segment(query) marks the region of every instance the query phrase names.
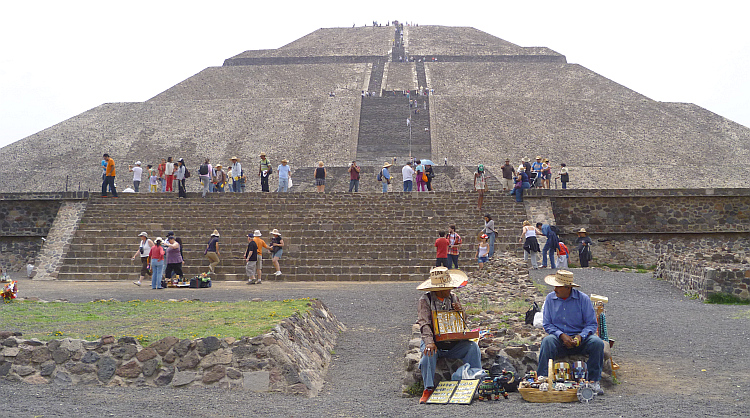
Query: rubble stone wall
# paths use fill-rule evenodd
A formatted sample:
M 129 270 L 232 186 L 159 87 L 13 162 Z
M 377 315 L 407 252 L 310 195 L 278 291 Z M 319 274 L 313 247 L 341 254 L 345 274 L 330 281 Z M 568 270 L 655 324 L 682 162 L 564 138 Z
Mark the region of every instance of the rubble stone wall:
M 654 278 L 666 280 L 689 294 L 697 295 L 701 300 L 705 300 L 708 296 L 714 293 L 722 293 L 731 294 L 743 299 L 750 300 L 750 265 L 747 258 L 729 253 L 715 253 L 706 255 L 698 253 L 691 255 L 681 255 L 663 254 L 659 257 L 657 267 L 654 272 Z
M 177 387 L 216 386 L 228 389 L 241 389 L 264 392 L 268 391 L 315 396 L 322 387 L 337 337 L 344 327 L 320 300 L 313 300 L 308 312 L 284 319 L 269 333 L 255 337 L 245 337 L 240 339 L 209 337 L 192 340 L 166 337 L 144 348 L 135 338 L 106 336 L 96 341 L 89 341 L 66 338 L 44 342 L 34 339 L 28 340 L 9 332 L 0 332 L 0 379 L 36 384 L 126 386 L 168 386 Z

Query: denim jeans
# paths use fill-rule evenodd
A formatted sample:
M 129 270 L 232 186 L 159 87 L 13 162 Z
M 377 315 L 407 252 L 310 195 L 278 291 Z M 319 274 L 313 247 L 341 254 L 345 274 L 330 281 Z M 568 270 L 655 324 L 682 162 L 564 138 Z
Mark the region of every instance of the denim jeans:
M 567 182 L 561 182 L 562 185 L 562 189 L 567 189 Z
M 420 351 L 422 354 L 419 365 L 423 380 L 424 388 L 435 387 L 434 380 L 434 376 L 436 368 L 437 359 L 441 357 L 456 359 L 461 359 L 465 364 L 468 363 L 471 368 L 481 368 L 481 352 L 476 342 L 466 340 L 462 340 L 449 350 L 442 350 L 438 349 L 436 354 L 429 356 L 424 354 L 425 346 L 424 340 L 421 342 Z
M 201 182 L 203 187 L 202 190 L 202 197 L 205 197 L 206 193 L 208 193 L 211 182 L 209 177 L 205 177 L 201 176 L 200 179 Z
M 600 381 L 604 357 L 604 341 L 595 335 L 589 335 L 586 339 L 581 342 L 580 346 L 569 349 L 565 347 L 560 339 L 553 335 L 547 335 L 543 340 L 541 344 L 537 374 L 539 376 L 548 376 L 548 360 L 573 354 L 584 354 L 588 355 L 587 367 L 588 371 L 588 380 L 595 381 Z
M 382 183 L 382 191 L 383 193 L 387 193 L 388 189 L 387 191 L 388 184 L 387 181 L 383 180 Z
M 547 267 L 547 258 L 549 253 L 550 264 L 549 265 L 552 269 L 556 269 L 555 260 L 555 248 L 551 244 L 550 240 L 548 239 L 544 246 L 542 250 L 543 255 L 542 260 L 542 267 Z
M 359 180 L 350 180 L 349 192 L 355 191 L 353 192 L 358 192 L 359 188 Z
M 403 181 L 403 191 L 406 192 L 411 192 L 413 187 L 413 182 L 410 180 L 405 180 L 407 181 Z
M 108 187 L 114 197 L 118 196 L 115 185 L 115 176 L 106 176 L 104 181 L 102 185 L 102 196 L 107 196 L 107 187 Z
M 458 269 L 458 261 L 459 255 L 457 254 L 448 254 L 448 266 L 449 270 L 451 268 Z
M 158 181 L 160 185 L 159 190 L 160 188 L 161 192 L 165 192 L 166 188 L 166 182 L 164 178 L 158 178 Z
M 289 179 L 287 178 L 279 178 L 279 183 L 278 187 L 277 192 L 287 192 L 288 190 L 288 183 Z
M 135 181 L 134 179 L 133 183 L 134 187 L 133 188 L 136 193 L 138 194 L 141 181 Z
M 165 264 L 164 260 L 159 260 L 153 259 L 151 260 L 152 280 L 152 289 L 156 289 L 161 288 L 161 281 L 163 276 Z
M 493 258 L 494 252 L 494 246 L 496 237 L 496 233 L 492 232 L 491 232 L 487 234 L 489 238 L 489 252 L 488 256 Z

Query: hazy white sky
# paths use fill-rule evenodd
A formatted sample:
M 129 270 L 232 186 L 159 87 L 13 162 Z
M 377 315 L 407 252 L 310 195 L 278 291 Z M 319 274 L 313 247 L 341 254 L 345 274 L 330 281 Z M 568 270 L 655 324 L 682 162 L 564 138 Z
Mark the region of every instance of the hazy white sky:
M 322 27 L 348 27 L 397 19 L 427 25 L 470 26 L 522 46 L 545 46 L 567 56 L 568 62 L 579 64 L 657 101 L 692 102 L 750 128 L 750 39 L 746 23 L 750 2 L 717 0 L 712 2 L 682 1 L 557 1 L 509 2 L 497 0 L 477 2 L 405 1 L 354 2 L 350 1 L 290 1 L 286 2 L 228 1 L 60 1 L 7 1 L 0 5 L 0 147 L 9 144 L 106 102 L 142 102 L 205 68 L 222 64 L 224 59 L 250 49 L 275 49 Z

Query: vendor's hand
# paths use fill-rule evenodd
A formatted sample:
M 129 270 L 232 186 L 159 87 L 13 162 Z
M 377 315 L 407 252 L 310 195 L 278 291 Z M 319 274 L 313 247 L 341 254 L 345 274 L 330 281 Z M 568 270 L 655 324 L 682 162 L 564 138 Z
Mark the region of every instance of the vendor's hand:
M 437 350 L 437 348 L 435 344 L 433 343 L 429 343 L 431 344 L 426 344 L 426 346 L 424 352 L 426 355 L 431 356 L 436 354 Z
M 455 311 L 459 311 L 461 310 L 461 306 L 459 302 L 454 302 L 452 305 L 452 306 Z
M 573 338 L 568 335 L 564 333 L 560 335 L 560 339 L 563 343 L 563 344 L 566 348 L 570 349 L 575 347 L 575 342 Z

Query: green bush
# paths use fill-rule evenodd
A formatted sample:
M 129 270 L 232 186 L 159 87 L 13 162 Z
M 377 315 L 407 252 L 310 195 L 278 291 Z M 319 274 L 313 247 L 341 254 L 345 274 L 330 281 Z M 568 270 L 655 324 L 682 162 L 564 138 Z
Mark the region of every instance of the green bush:
M 709 295 L 705 302 L 705 303 L 716 304 L 747 305 L 750 305 L 750 300 L 744 299 L 732 294 L 724 293 L 714 293 Z

